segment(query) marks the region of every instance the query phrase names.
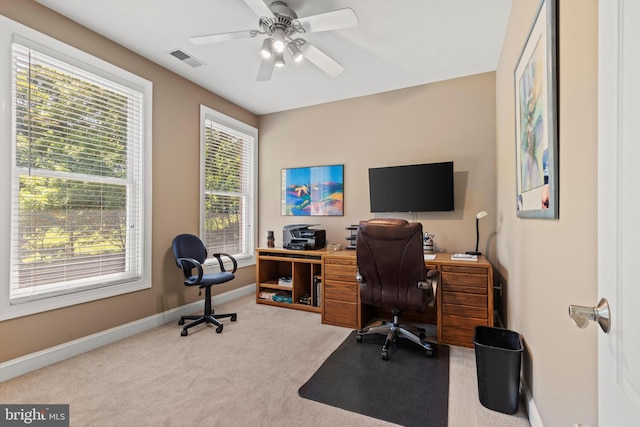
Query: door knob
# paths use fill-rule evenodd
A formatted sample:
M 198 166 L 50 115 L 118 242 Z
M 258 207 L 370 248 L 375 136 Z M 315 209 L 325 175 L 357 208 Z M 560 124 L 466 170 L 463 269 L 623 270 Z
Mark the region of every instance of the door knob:
M 586 328 L 590 320 L 596 321 L 605 333 L 609 333 L 611 322 L 610 313 L 608 301 L 604 298 L 602 298 L 596 307 L 589 307 L 573 305 L 569 305 L 569 315 L 578 328 Z

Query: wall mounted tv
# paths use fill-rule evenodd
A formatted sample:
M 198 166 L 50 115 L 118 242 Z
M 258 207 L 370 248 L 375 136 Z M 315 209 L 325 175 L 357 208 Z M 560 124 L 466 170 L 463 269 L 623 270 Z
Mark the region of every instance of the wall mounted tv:
M 434 163 L 376 168 L 369 168 L 369 187 L 371 212 L 417 212 L 454 211 L 454 205 L 453 162 Z

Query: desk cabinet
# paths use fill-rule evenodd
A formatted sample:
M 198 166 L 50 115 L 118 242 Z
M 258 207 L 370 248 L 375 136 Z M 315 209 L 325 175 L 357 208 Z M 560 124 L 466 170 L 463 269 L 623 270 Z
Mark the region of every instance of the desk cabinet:
M 492 293 L 493 283 L 492 266 L 484 259 L 480 259 L 478 263 L 466 261 L 444 262 L 439 263 L 440 276 L 439 287 L 437 294 L 438 318 L 437 326 L 438 342 L 469 347 L 473 347 L 473 338 L 476 326 L 493 326 L 493 297 Z
M 270 248 L 266 249 L 257 249 L 256 276 L 256 303 L 265 304 L 320 313 L 322 304 L 321 283 L 322 257 L 327 251 L 301 251 Z M 282 278 L 287 278 L 291 281 L 287 283 Z
M 323 294 L 322 319 L 322 323 L 358 329 L 360 322 L 359 291 L 359 287 L 358 283 L 355 279 L 356 275 L 356 259 L 353 252 L 343 251 L 339 251 L 324 256 L 323 280 L 324 288 Z

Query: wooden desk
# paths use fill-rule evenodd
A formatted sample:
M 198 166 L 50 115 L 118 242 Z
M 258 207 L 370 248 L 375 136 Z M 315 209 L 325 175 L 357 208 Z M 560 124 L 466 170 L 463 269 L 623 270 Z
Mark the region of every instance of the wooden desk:
M 429 309 L 422 315 L 415 313 L 403 313 L 403 320 L 425 323 L 435 323 L 437 327 L 437 339 L 439 343 L 473 347 L 473 338 L 475 326 L 493 326 L 493 268 L 485 257 L 481 256 L 477 262 L 469 261 L 451 261 L 451 254 L 438 253 L 435 260 L 424 261 L 428 269 L 437 269 L 440 273 L 440 279 L 437 287 L 435 313 L 433 309 Z M 322 323 L 361 329 L 373 316 L 381 313 L 359 302 L 359 286 L 355 279 L 356 269 L 356 260 L 355 251 L 338 251 L 324 255 L 322 272 L 324 288 L 322 311 Z
M 257 252 L 256 275 L 256 303 L 322 313 L 322 323 L 357 329 L 361 329 L 372 317 L 381 315 L 381 311 L 359 302 L 359 286 L 356 280 L 356 253 L 352 250 L 329 251 L 325 249 L 312 251 L 296 251 L 277 248 L 258 248 Z M 487 259 L 481 256 L 477 262 L 467 261 L 451 261 L 451 254 L 438 253 L 435 260 L 425 261 L 426 268 L 439 270 L 440 275 L 434 308 L 428 308 L 424 314 L 405 312 L 401 318 L 409 322 L 437 324 L 437 341 L 441 343 L 472 347 L 475 326 L 493 326 L 493 269 Z M 265 292 L 277 292 L 291 296 L 291 302 L 279 302 L 260 297 Z M 278 285 L 278 277 L 292 277 L 291 286 Z M 309 296 L 317 305 L 300 303 L 300 297 Z M 318 280 L 322 283 L 319 294 L 315 284 Z

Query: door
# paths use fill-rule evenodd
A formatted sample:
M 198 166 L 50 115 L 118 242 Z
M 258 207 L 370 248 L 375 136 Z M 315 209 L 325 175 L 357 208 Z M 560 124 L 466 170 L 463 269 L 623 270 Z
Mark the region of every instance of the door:
M 598 173 L 598 296 L 608 298 L 612 321 L 610 334 L 598 333 L 598 379 L 599 423 L 600 427 L 637 425 L 640 415 L 640 311 L 637 306 L 640 301 L 640 50 L 640 0 L 599 0 L 599 66 Z

